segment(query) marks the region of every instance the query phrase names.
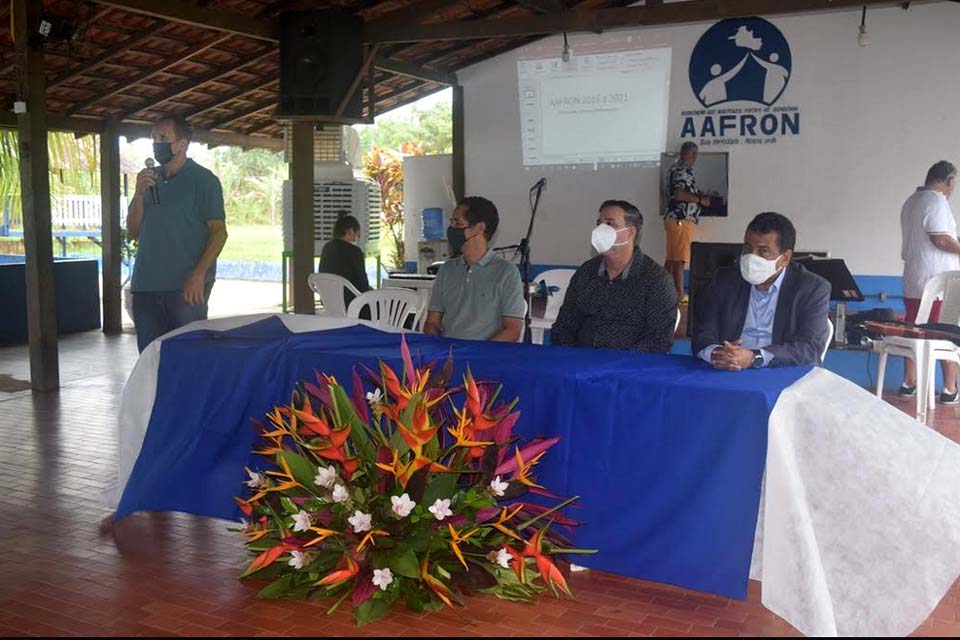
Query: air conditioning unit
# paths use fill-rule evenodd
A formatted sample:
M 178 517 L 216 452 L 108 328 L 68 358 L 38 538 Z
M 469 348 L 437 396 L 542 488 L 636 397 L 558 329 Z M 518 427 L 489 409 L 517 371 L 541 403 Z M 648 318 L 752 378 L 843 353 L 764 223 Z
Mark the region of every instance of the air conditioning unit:
M 346 163 L 357 169 L 362 168 L 362 156 L 358 131 L 351 126 L 319 126 L 314 128 L 314 159 L 316 163 Z M 291 123 L 285 123 L 283 127 L 284 141 L 284 162 L 292 162 L 292 127 Z
M 323 246 L 333 238 L 333 230 L 340 211 L 344 211 L 357 218 L 361 228 L 359 244 L 367 254 L 379 254 L 379 247 L 381 222 L 380 189 L 377 183 L 353 178 L 331 177 L 320 177 L 315 179 L 313 187 L 313 229 L 315 254 L 319 256 Z M 284 251 L 292 251 L 293 247 L 292 183 L 288 180 L 283 183 L 282 200 L 282 226 Z

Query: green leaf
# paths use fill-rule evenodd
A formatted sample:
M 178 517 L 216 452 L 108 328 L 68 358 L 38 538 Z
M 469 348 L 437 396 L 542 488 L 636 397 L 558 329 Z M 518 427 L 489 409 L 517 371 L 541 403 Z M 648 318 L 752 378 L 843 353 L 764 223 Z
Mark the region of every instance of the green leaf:
M 428 508 L 438 499 L 450 498 L 455 494 L 458 477 L 458 474 L 452 473 L 439 473 L 431 479 L 424 492 L 421 504 Z
M 419 564 L 414 550 L 409 545 L 400 545 L 391 554 L 389 560 L 389 566 L 392 572 L 401 576 L 415 579 L 419 577 Z
M 354 615 L 358 626 L 363 625 L 381 618 L 389 612 L 390 605 L 382 600 L 371 598 L 362 604 L 354 610 Z
M 382 435 L 372 429 L 358 417 L 352 403 L 343 387 L 336 385 L 330 385 L 331 399 L 335 410 L 342 424 L 348 424 L 351 428 L 351 434 L 350 441 L 356 449 L 357 453 L 362 460 L 371 461 L 376 459 L 376 452 L 374 444 L 382 442 Z
M 415 553 L 422 554 L 426 553 L 429 547 L 432 535 L 429 526 L 420 528 L 410 535 L 406 537 L 406 541 L 414 551 Z
M 422 394 L 417 393 L 412 396 L 405 410 L 400 414 L 400 422 L 409 429 L 412 422 L 413 415 L 419 404 L 422 404 Z
M 280 499 L 281 506 L 287 514 L 294 514 L 299 512 L 300 508 L 295 505 L 289 497 L 283 496 Z
M 390 448 L 397 451 L 400 456 L 402 456 L 410 451 L 410 447 L 409 446 L 400 434 L 399 431 L 395 431 L 390 438 L 389 443 Z
M 304 457 L 298 454 L 288 451 L 280 451 L 277 455 L 283 457 L 290 469 L 294 479 L 309 491 L 313 485 L 317 472 L 316 467 Z
M 270 584 L 257 593 L 257 598 L 264 599 L 278 599 L 286 597 L 288 592 L 294 588 L 293 576 L 283 576 Z
M 558 504 L 546 511 L 534 517 L 515 528 L 518 532 L 522 531 L 540 520 L 545 518 L 578 500 L 581 496 L 575 496 Z

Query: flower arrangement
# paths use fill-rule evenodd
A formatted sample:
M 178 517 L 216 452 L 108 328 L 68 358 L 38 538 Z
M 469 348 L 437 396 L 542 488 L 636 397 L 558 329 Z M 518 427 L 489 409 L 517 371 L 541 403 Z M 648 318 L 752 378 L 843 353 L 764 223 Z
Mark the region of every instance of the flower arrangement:
M 317 383 L 300 383 L 288 406 L 276 407 L 267 417 L 268 425 L 257 424 L 266 445 L 257 452 L 273 464 L 269 470 L 248 470 L 249 498 L 236 500 L 245 516 L 243 532 L 255 557 L 242 576 L 273 579 L 258 595 L 263 598 L 334 597 L 330 613 L 349 597 L 358 625 L 380 618 L 400 599 L 413 611 L 430 611 L 462 603 L 465 592 L 481 592 L 512 600 L 531 601 L 544 590 L 571 595 L 563 575 L 552 558 L 558 554 L 593 552 L 576 548 L 556 530 L 580 524 L 560 512 L 577 498 L 562 500 L 539 485 L 531 472 L 558 438 L 540 439 L 521 445 L 512 431 L 519 416 L 516 402 L 498 402 L 500 386 L 476 381 L 467 370 L 462 386 L 452 387 L 453 357 L 440 369 L 433 363 L 416 370 L 404 338 L 401 349 L 404 370 L 402 379 L 382 361 L 377 370 L 354 371 L 351 393 L 330 376 L 317 375 Z M 556 502 L 551 508 L 539 503 L 545 500 Z M 368 392 L 364 379 L 374 386 Z

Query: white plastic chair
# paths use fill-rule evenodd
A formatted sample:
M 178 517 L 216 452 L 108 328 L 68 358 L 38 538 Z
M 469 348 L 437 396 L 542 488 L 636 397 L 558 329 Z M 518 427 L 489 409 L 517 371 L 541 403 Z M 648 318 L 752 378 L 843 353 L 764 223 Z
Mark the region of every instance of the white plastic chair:
M 883 338 L 875 348 L 879 351 L 878 371 L 876 393 L 879 398 L 882 394 L 887 358 L 891 355 L 912 358 L 916 364 L 917 386 L 917 419 L 925 423 L 927 410 L 935 404 L 935 366 L 937 361 L 950 361 L 960 364 L 960 349 L 950 340 L 925 340 L 892 336 Z M 929 280 L 924 287 L 915 324 L 928 323 L 934 300 L 942 299 L 939 323 L 960 325 L 960 270 L 940 274 Z
M 547 297 L 547 304 L 542 323 L 552 326 L 558 315 L 571 279 L 576 269 L 560 268 L 545 271 L 533 279 L 533 283 L 537 284 L 543 281 L 547 287 L 559 287 L 558 291 Z M 544 328 L 531 326 L 531 342 L 535 344 L 543 344 Z
M 827 326 L 826 337 L 825 344 L 823 348 L 820 361 L 820 365 L 823 366 L 831 344 L 833 340 L 834 326 L 832 322 L 828 319 L 826 320 Z
M 377 290 L 372 290 L 359 295 L 350 304 L 347 310 L 347 317 L 359 320 L 362 308 L 370 308 L 370 320 L 374 323 L 393 328 L 410 328 L 414 331 L 420 331 L 421 309 L 421 297 L 416 291 L 400 288 L 385 288 Z M 407 323 L 412 319 L 412 324 Z
M 356 298 L 362 294 L 346 279 L 338 275 L 326 273 L 314 273 L 308 276 L 308 285 L 318 295 L 323 306 L 323 315 L 331 317 L 348 317 L 344 294 L 345 290 L 351 292 Z

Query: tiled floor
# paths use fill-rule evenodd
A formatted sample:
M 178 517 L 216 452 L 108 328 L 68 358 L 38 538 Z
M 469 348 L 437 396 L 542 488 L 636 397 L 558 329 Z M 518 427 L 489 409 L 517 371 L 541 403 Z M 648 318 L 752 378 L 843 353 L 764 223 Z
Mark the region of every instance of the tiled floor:
M 121 521 L 112 532 L 100 533 L 97 525 L 107 513 L 100 500 L 115 457 L 114 437 L 116 406 L 124 380 L 136 356 L 135 340 L 130 334 L 109 338 L 93 333 L 66 339 L 60 344 L 63 388 L 58 394 L 34 395 L 28 391 L 0 395 L 0 635 L 71 635 L 400 636 L 627 635 L 764 636 L 797 635 L 795 630 L 760 605 L 760 584 L 751 582 L 748 600 L 740 602 L 598 572 L 574 573 L 569 581 L 577 599 L 559 601 L 545 596 L 535 606 L 503 602 L 490 597 L 470 597 L 467 607 L 419 617 L 400 609 L 379 623 L 357 629 L 346 608 L 325 616 L 327 602 L 271 602 L 255 600 L 256 586 L 235 579 L 247 558 L 239 537 L 226 531 L 224 522 L 178 514 L 138 514 Z M 960 590 L 956 584 L 918 634 L 960 636 Z M 0 349 L 0 375 L 25 376 L 25 348 Z M 934 428 L 960 442 L 960 410 L 938 408 Z

